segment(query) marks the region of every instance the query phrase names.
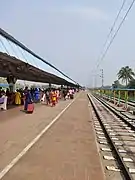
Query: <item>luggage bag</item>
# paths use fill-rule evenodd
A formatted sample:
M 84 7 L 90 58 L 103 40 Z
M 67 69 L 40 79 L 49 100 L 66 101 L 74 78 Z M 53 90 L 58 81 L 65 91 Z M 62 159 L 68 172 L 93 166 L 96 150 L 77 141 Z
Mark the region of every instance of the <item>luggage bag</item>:
M 27 113 L 32 114 L 34 110 L 34 104 L 32 103 L 30 104 L 28 104 L 27 111 Z
M 74 95 L 72 94 L 70 94 L 70 99 L 74 99 Z

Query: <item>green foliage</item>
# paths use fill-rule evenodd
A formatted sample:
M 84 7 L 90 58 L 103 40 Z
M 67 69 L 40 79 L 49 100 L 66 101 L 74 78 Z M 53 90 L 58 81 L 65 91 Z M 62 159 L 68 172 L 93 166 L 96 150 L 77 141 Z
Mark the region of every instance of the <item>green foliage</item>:
M 113 88 L 123 88 L 125 87 L 121 84 L 120 84 L 119 80 L 118 80 L 114 81 L 114 83 L 112 85 Z
M 135 89 L 135 79 L 131 79 L 128 84 L 127 87 L 127 88 L 131 89 Z
M 118 79 L 123 81 L 121 82 L 124 83 L 126 84 L 126 87 L 131 79 L 132 80 L 135 75 L 135 74 L 132 69 L 133 68 L 131 68 L 128 66 L 124 67 L 122 67 L 118 73 L 117 76 L 118 74 Z

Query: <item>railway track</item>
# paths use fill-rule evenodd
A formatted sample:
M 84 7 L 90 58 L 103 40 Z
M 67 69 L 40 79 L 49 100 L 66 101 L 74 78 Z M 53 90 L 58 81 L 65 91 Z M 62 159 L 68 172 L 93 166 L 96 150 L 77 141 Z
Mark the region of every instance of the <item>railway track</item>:
M 106 159 L 109 165 L 105 165 L 107 169 L 115 171 L 120 172 L 121 176 L 121 179 L 131 180 L 135 180 L 135 123 L 131 120 L 125 117 L 120 113 L 116 111 L 104 102 L 98 98 L 95 97 L 88 93 L 88 97 L 93 108 L 93 111 L 95 115 L 94 125 L 99 143 L 103 145 L 101 149 L 104 153 L 103 158 Z M 109 164 L 114 164 L 116 165 L 112 166 Z M 112 163 L 112 161 L 114 161 L 117 163 Z
M 135 108 L 135 101 L 128 101 L 127 104 L 132 107 Z M 103 98 L 107 100 L 109 100 L 109 98 L 108 96 L 104 95 Z M 120 99 L 120 103 L 124 104 L 126 102 L 122 99 Z M 114 100 L 114 98 L 112 97 L 110 98 L 113 102 Z M 118 98 L 115 98 L 115 101 L 118 101 Z
M 115 110 L 116 111 L 118 111 L 121 115 L 126 117 L 127 118 L 131 119 L 133 123 L 135 120 L 135 116 L 133 112 L 135 112 L 135 106 L 133 109 L 133 106 L 128 105 L 129 108 L 130 106 L 130 110 L 128 109 L 129 110 L 124 109 L 124 106 L 118 106 L 115 104 L 114 106 L 114 103 L 109 102 L 108 99 L 106 99 L 102 97 L 95 94 L 92 95 L 97 98 L 105 104 L 109 106 L 107 107 L 109 107 Z

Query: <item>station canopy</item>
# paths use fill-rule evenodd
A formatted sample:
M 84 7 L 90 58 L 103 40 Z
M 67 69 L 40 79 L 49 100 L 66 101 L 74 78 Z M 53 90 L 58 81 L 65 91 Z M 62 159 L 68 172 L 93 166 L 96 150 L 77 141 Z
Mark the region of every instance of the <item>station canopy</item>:
M 1 28 L 0 30 L 0 76 L 3 77 L 7 77 L 11 75 L 15 76 L 17 79 L 24 80 L 39 82 L 45 83 L 49 83 L 61 85 L 67 85 L 71 86 L 78 85 L 76 82 L 59 70 L 48 62 L 43 59 L 30 50 L 21 43 L 14 38 L 3 30 Z

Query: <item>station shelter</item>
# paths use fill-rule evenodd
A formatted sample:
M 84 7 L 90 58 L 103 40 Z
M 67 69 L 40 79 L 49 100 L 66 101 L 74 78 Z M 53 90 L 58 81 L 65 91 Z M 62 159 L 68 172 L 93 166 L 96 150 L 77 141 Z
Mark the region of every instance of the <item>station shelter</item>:
M 72 87 L 79 86 L 79 84 L 64 73 L 51 64 L 47 61 L 42 58 L 29 49 L 20 42 L 6 32 L 2 29 L 0 27 L 0 77 L 4 77 L 6 78 L 9 85 L 11 91 L 14 91 L 15 84 L 17 80 L 23 80 L 32 81 L 36 82 L 49 83 L 49 85 L 54 84 L 68 86 Z M 34 42 L 34 37 L 33 40 Z

